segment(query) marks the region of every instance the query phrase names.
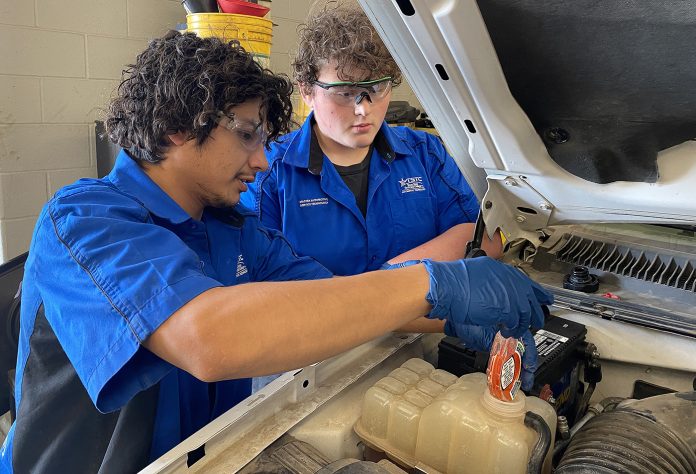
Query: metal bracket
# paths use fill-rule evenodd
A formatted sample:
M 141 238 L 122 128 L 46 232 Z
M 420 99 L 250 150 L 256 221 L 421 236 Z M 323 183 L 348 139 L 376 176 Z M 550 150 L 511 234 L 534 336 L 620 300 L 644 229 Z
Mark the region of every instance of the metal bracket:
M 489 175 L 487 179 L 488 183 L 488 189 L 483 199 L 482 210 L 489 235 L 499 227 L 508 241 L 525 238 L 533 242 L 539 237 L 538 231 L 548 226 L 553 209 L 553 205 L 532 187 L 525 176 L 495 175 Z

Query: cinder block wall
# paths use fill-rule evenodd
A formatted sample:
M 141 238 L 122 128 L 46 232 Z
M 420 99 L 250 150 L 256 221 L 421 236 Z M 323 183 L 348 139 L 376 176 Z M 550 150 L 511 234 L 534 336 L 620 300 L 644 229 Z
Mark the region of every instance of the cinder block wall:
M 0 261 L 6 261 L 27 250 L 36 218 L 46 200 L 59 188 L 83 176 L 96 176 L 94 123 L 118 81 L 124 65 L 132 61 L 137 53 L 147 45 L 148 39 L 162 34 L 185 19 L 185 13 L 178 0 L 0 0 Z
M 45 202 L 57 189 L 81 177 L 96 176 L 96 160 L 94 124 L 119 79 L 124 65 L 131 62 L 148 41 L 185 21 L 185 13 L 178 0 L 0 0 L 0 263 L 27 251 L 38 213 Z M 276 72 L 289 72 L 290 54 L 296 44 L 296 28 L 305 19 L 312 0 L 274 0 L 270 3 L 272 19 L 275 23 L 271 63 Z M 418 103 L 408 85 L 404 84 L 394 92 L 393 99 Z

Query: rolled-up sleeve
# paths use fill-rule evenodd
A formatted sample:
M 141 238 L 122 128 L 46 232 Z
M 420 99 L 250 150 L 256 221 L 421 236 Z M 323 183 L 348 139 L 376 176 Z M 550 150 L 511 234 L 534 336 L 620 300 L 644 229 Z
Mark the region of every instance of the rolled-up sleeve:
M 39 288 L 47 319 L 95 405 L 102 413 L 118 409 L 139 392 L 158 382 L 173 367 L 140 345 L 171 315 L 196 296 L 221 283 L 203 274 L 198 256 L 173 232 L 152 222 L 146 210 L 128 197 L 98 190 L 86 189 L 51 202 L 34 239 L 37 248 L 31 250 L 42 263 L 36 266 L 50 274 L 41 276 Z

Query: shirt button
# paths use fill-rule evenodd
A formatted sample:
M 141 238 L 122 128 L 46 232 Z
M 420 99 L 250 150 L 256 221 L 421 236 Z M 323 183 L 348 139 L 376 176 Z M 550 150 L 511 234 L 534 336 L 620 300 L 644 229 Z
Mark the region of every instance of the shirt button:
M 372 261 L 374 262 L 377 258 L 374 254 L 371 258 Z

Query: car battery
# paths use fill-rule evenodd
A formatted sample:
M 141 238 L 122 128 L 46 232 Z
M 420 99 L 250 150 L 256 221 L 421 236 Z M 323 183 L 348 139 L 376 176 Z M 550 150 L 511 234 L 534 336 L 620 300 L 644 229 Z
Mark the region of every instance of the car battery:
M 538 354 L 538 359 L 534 387 L 526 393 L 552 402 L 559 415 L 574 416 L 579 393 L 584 390 L 579 381 L 579 372 L 582 364 L 585 360 L 586 347 L 585 338 L 587 331 L 584 325 L 558 317 L 549 316 L 543 328 L 534 332 L 534 339 Z M 438 368 L 445 370 L 459 376 L 474 372 L 486 372 L 489 356 L 488 352 L 472 350 L 458 339 L 450 336 L 441 339 L 438 350 Z

